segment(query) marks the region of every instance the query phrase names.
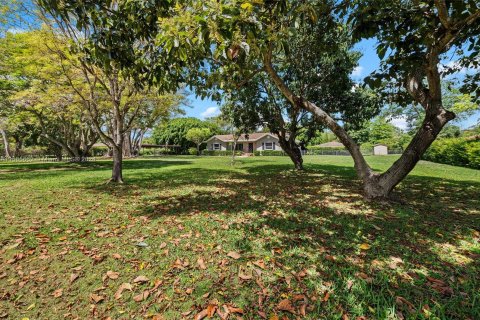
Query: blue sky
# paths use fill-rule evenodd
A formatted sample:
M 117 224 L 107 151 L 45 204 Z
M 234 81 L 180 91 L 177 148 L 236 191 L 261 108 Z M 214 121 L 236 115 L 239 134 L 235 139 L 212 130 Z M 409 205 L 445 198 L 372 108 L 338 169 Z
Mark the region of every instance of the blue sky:
M 363 54 L 363 55 L 359 61 L 359 65 L 352 74 L 352 78 L 355 80 L 360 81 L 369 74 L 378 68 L 380 61 L 376 53 L 376 41 L 372 39 L 362 41 L 355 46 L 355 49 Z M 217 103 L 208 99 L 202 100 L 192 95 L 189 98 L 191 102 L 191 108 L 185 108 L 186 116 L 204 119 L 209 117 L 218 115 L 220 112 L 220 105 Z M 480 112 L 476 112 L 474 115 L 463 121 L 454 124 L 456 124 L 463 128 L 467 128 L 477 123 L 477 121 L 480 117 Z M 392 119 L 392 123 L 400 128 L 405 129 L 406 127 L 406 121 L 402 118 L 395 119 Z

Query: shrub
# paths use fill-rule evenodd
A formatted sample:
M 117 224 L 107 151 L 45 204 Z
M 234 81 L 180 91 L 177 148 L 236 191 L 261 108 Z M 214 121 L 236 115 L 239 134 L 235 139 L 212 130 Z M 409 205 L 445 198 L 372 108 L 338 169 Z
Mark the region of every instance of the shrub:
M 142 148 L 141 151 L 141 155 L 144 156 L 167 155 L 174 155 L 178 154 L 174 149 L 164 148 Z
M 191 155 L 197 155 L 197 149 L 193 147 L 190 147 L 188 150 L 188 154 Z
M 257 156 L 283 156 L 286 154 L 282 151 L 274 150 L 264 150 L 260 151 L 254 151 L 254 155 Z
M 475 141 L 467 140 L 464 138 L 445 138 L 434 141 L 423 157 L 423 159 L 434 162 L 459 166 L 469 167 L 473 168 L 480 169 L 480 141 Z
M 346 150 L 346 148 L 342 147 L 330 147 L 314 146 L 310 146 L 306 148 L 308 149 L 308 151 L 325 150 L 331 151 L 332 150 Z
M 226 150 L 219 151 L 221 150 L 203 150 L 201 153 L 202 155 L 207 156 L 230 156 L 232 155 L 232 151 L 230 150 L 224 151 Z M 242 153 L 241 151 L 237 151 L 236 150 L 235 155 L 242 155 Z
M 109 148 L 106 146 L 95 146 L 97 147 L 92 147 L 91 151 L 90 149 L 90 154 L 95 157 L 103 156 L 108 153 Z

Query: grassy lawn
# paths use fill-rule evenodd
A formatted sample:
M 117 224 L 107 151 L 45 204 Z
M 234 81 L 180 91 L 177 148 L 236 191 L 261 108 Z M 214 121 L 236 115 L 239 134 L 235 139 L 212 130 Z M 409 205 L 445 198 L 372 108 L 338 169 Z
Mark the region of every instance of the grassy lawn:
M 404 205 L 370 203 L 362 199 L 350 157 L 311 156 L 305 159 L 307 172 L 293 173 L 288 157 L 241 158 L 232 169 L 226 157 L 174 157 L 125 161 L 126 185 L 104 185 L 110 174 L 110 161 L 85 164 L 0 164 L 0 318 L 28 319 L 190 319 L 216 311 L 214 319 L 229 312 L 229 319 L 445 319 L 480 319 L 480 171 L 422 162 L 398 189 Z M 382 170 L 388 167 L 396 158 L 387 156 L 368 158 L 375 169 Z

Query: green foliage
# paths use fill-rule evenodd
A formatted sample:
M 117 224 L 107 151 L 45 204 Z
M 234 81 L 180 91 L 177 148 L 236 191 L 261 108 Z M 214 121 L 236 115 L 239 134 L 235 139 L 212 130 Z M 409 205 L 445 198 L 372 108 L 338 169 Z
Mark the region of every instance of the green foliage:
M 188 154 L 191 155 L 198 155 L 197 149 L 194 147 L 192 147 L 188 149 Z
M 325 151 L 326 150 L 347 150 L 343 147 L 330 147 L 314 146 L 309 146 L 308 149 L 310 151 L 321 150 Z
M 187 153 L 189 147 L 195 147 L 195 144 L 187 138 L 187 134 L 190 129 L 198 128 L 199 129 L 208 129 L 212 135 L 216 134 L 219 130 L 215 123 L 203 121 L 199 119 L 190 117 L 180 118 L 173 119 L 154 128 L 153 134 L 152 136 L 157 144 L 180 145 L 182 153 Z
M 298 135 L 298 139 L 301 141 L 309 141 L 308 146 L 309 144 L 309 148 L 316 145 L 329 142 L 335 140 L 336 140 L 336 136 L 331 132 L 330 131 L 320 132 L 317 131 L 312 133 L 311 137 L 304 136 L 305 133 L 303 132 Z
M 196 144 L 199 149 L 200 146 L 204 141 L 212 136 L 212 131 L 208 128 L 201 128 L 195 127 L 197 128 L 192 128 L 188 130 L 185 136 L 186 139 Z M 205 125 L 207 124 L 203 123 L 201 124 Z
M 284 156 L 286 155 L 285 152 L 276 150 L 260 150 L 262 151 L 257 150 L 255 152 L 254 150 L 254 155 L 257 156 Z
M 470 167 L 473 168 L 480 169 L 480 141 L 470 140 L 466 138 L 443 138 L 435 141 L 430 147 L 424 155 L 424 159 L 429 161 L 458 166 Z
M 232 156 L 232 151 L 230 150 L 202 150 L 201 154 L 205 156 Z M 238 156 L 242 155 L 243 152 L 241 151 L 235 151 L 235 155 Z
M 378 117 L 367 123 L 364 128 L 355 131 L 351 131 L 350 134 L 357 142 L 366 148 L 373 148 L 374 145 L 379 144 L 385 144 L 391 149 L 403 149 L 405 145 L 410 142 L 411 137 L 385 119 L 384 117 Z
M 166 148 L 142 148 L 141 151 L 141 155 L 144 156 L 164 155 L 176 155 L 177 153 L 174 149 Z
M 95 146 L 91 148 L 90 152 L 91 156 L 97 156 L 95 157 L 103 156 L 107 154 L 109 149 L 107 146 Z

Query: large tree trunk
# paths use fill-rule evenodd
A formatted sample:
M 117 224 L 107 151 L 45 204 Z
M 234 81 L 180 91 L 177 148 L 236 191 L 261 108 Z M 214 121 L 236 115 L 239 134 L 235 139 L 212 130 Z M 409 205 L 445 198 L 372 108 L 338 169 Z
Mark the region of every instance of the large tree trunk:
M 391 192 L 413 169 L 446 124 L 455 117 L 454 113 L 444 110 L 441 106 L 436 108 L 437 112 L 427 114 L 421 126 L 406 149 L 398 160 L 386 171 L 382 174 L 377 174 L 370 177 L 364 181 L 364 188 L 365 196 L 372 199 L 379 198 L 388 198 Z
M 123 156 L 128 158 L 131 157 L 132 157 L 133 153 L 131 139 L 131 132 L 129 131 L 127 131 L 124 135 L 123 145 L 122 150 L 123 148 Z
M 115 146 L 112 148 L 113 154 L 113 164 L 111 182 L 119 183 L 123 183 L 123 171 L 122 173 L 123 157 L 122 147 L 121 145 L 119 146 Z
M 279 134 L 276 135 L 279 137 L 279 143 L 283 150 L 290 158 L 294 164 L 296 170 L 304 170 L 303 164 L 303 160 L 302 155 L 300 149 L 296 144 L 295 142 L 292 142 L 288 140 L 284 137 Z
M 11 156 L 10 148 L 6 132 L 2 129 L 0 129 L 0 133 L 1 133 L 4 145 L 5 152 L 5 156 L 8 158 L 12 157 Z

